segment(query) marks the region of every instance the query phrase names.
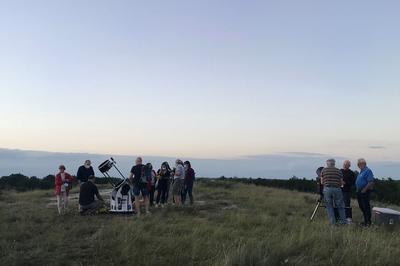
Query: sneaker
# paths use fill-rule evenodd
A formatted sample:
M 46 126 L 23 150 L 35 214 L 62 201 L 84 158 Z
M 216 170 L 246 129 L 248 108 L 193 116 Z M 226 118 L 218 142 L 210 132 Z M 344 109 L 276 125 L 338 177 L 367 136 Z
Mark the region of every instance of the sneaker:
M 146 211 L 146 215 L 151 215 L 151 212 L 150 211 Z
M 352 219 L 351 218 L 347 218 L 347 220 L 346 218 L 347 224 L 352 224 Z

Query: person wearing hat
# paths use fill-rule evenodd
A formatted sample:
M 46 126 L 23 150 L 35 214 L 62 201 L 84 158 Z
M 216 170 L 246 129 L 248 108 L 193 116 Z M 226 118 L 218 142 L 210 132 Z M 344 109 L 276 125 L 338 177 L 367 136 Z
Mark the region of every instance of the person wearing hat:
M 324 168 L 321 173 L 321 182 L 323 186 L 323 191 L 324 199 L 327 211 L 330 224 L 336 225 L 335 208 L 337 208 L 339 216 L 339 224 L 346 224 L 345 205 L 343 199 L 343 194 L 341 188 L 343 181 L 343 177 L 342 173 L 339 169 L 335 167 L 335 163 L 336 163 L 334 159 L 330 159 L 326 162 L 328 166 Z
M 71 175 L 64 171 L 66 170 L 66 169 L 64 165 L 60 165 L 59 168 L 59 172 L 55 177 L 55 194 L 57 199 L 57 203 L 58 211 L 60 215 L 66 212 L 66 211 L 68 207 L 68 201 L 69 193 L 72 183 L 73 179 Z

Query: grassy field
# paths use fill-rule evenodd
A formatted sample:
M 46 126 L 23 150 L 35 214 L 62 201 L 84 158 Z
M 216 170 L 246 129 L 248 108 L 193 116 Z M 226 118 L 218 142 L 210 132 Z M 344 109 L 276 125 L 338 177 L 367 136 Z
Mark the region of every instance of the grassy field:
M 58 215 L 55 206 L 51 204 L 52 191 L 36 191 L 21 193 L 0 191 L 0 265 L 6 265 L 396 265 L 400 254 L 400 236 L 398 228 L 375 227 L 363 229 L 355 225 L 343 227 L 332 227 L 328 225 L 325 213 L 321 208 L 314 223 L 310 223 L 309 218 L 315 204 L 315 195 L 234 183 L 226 181 L 201 181 L 195 186 L 196 202 L 195 207 L 152 209 L 152 216 L 134 217 L 107 215 L 84 217 L 76 213 L 76 202 L 72 204 L 70 212 L 62 217 Z M 360 220 L 360 213 L 355 209 L 355 218 Z

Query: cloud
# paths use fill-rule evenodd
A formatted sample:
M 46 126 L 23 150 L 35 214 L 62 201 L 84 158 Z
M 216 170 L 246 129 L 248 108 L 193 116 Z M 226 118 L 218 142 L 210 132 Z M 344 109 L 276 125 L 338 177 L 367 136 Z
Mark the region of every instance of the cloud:
M 307 156 L 313 157 L 317 156 L 318 157 L 328 156 L 325 154 L 318 153 L 304 152 L 300 152 L 296 151 L 298 152 L 281 152 L 277 154 L 289 155 L 302 156 L 308 157 Z
M 385 146 L 373 145 L 368 147 L 371 149 L 386 149 L 386 147 Z

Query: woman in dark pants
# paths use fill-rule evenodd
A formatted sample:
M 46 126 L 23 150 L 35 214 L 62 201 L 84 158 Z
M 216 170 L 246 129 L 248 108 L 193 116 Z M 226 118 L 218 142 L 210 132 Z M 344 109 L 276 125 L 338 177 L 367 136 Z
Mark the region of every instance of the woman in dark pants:
M 167 162 L 163 162 L 160 169 L 158 170 L 157 179 L 157 192 L 158 190 L 156 201 L 156 207 L 162 206 L 162 207 L 167 203 L 168 195 L 169 183 L 169 179 L 171 174 L 171 170 L 168 163 Z
M 184 163 L 185 171 L 185 180 L 183 193 L 182 198 L 183 205 L 185 203 L 187 196 L 188 195 L 189 195 L 190 203 L 192 206 L 194 202 L 193 193 L 193 187 L 195 179 L 195 171 L 192 169 L 191 164 L 188 160 Z

